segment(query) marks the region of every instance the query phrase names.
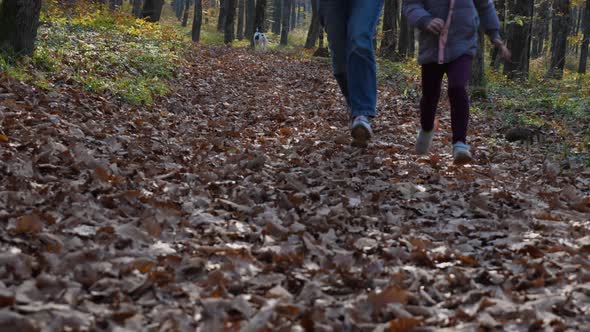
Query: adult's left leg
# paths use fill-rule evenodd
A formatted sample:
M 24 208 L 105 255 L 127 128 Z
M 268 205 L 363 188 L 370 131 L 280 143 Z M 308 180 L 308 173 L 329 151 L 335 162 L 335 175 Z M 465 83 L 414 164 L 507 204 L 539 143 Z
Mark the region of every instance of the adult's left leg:
M 376 114 L 377 92 L 376 62 L 373 44 L 373 38 L 376 32 L 376 28 L 383 4 L 383 0 L 350 0 L 349 17 L 347 31 L 347 79 L 349 87 L 351 110 L 351 115 L 354 117 L 362 115 L 373 118 Z

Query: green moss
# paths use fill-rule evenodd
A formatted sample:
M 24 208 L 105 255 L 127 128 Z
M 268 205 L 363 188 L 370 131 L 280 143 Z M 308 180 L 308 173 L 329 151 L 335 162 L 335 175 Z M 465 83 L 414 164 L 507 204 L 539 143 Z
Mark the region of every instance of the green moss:
M 56 56 L 55 52 L 53 52 L 49 49 L 41 47 L 37 47 L 33 56 L 32 61 L 33 66 L 41 71 L 51 73 L 58 71 L 59 67 L 59 63 L 57 61 L 58 57 Z
M 25 70 L 26 66 L 22 65 L 22 59 L 17 60 L 17 59 L 5 54 L 0 53 L 0 71 L 6 74 L 11 77 L 21 81 L 30 81 L 33 77 Z
M 84 87 L 87 91 L 100 93 L 105 91 L 109 89 L 109 83 L 103 78 L 91 75 L 87 76 L 73 76 L 73 78 L 82 83 Z
M 113 92 L 124 100 L 130 103 L 137 104 L 149 104 L 153 103 L 153 99 L 158 96 L 163 96 L 169 92 L 168 86 L 163 82 L 156 78 L 148 80 L 144 78 L 136 79 L 126 78 L 122 78 L 115 81 L 113 87 Z

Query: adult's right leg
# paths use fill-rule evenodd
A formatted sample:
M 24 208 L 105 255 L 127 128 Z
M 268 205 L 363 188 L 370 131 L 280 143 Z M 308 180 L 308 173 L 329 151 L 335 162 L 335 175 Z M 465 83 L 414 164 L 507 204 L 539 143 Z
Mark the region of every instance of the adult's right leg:
M 431 63 L 422 65 L 422 96 L 420 104 L 420 111 L 421 127 L 423 131 L 429 132 L 434 129 L 436 112 L 438 104 L 440 98 L 442 81 L 445 71 L 445 65 L 441 65 L 436 63 Z
M 332 60 L 333 70 L 334 76 L 337 81 L 349 107 L 351 106 L 350 99 L 349 86 L 347 78 L 347 56 L 346 52 L 347 46 L 347 27 L 349 16 L 349 0 L 319 0 L 319 12 L 322 17 L 324 23 L 327 31 Z

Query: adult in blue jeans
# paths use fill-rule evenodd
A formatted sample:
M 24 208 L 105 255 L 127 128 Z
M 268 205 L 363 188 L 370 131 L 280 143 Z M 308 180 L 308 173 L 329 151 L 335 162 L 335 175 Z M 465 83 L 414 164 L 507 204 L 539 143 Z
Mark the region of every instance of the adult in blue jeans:
M 350 112 L 350 125 L 354 146 L 366 146 L 373 134 L 370 121 L 376 114 L 377 88 L 376 63 L 373 45 L 373 39 L 383 4 L 383 0 L 319 0 L 319 11 L 327 31 L 332 60 L 334 75 L 347 102 Z

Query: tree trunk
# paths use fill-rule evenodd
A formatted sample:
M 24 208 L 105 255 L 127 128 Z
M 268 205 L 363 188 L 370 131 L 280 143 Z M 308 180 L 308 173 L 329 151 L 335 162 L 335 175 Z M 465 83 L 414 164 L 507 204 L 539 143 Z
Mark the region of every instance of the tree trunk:
M 542 32 L 542 36 L 539 47 L 542 54 L 546 54 L 546 49 L 545 45 L 549 43 L 550 22 L 551 16 L 551 10 L 549 0 L 545 0 L 541 5 L 540 14 L 544 23 Z
M 533 20 L 532 34 L 531 49 L 531 58 L 534 59 L 538 58 L 541 54 L 540 46 L 542 37 L 543 23 L 539 14 L 540 13 L 535 13 Z
M 579 34 L 579 30 L 581 21 L 580 9 L 574 7 L 570 12 L 570 19 L 572 23 L 575 23 L 571 26 L 570 27 L 570 31 L 569 35 L 573 36 L 577 36 Z
M 141 17 L 141 14 L 143 2 L 142 0 L 133 0 L 132 5 L 132 14 L 136 17 L 138 18 Z
M 227 8 L 226 3 L 229 0 L 220 0 L 219 11 L 218 21 L 217 30 L 220 32 L 224 32 L 225 23 L 226 17 L 226 12 Z
M 509 78 L 514 79 L 519 78 L 528 79 L 530 54 L 531 37 L 532 27 L 531 21 L 533 12 L 534 2 L 527 0 L 507 0 L 508 8 L 511 15 L 508 19 L 510 23 L 507 27 L 507 46 L 512 52 L 512 59 L 505 61 L 504 68 L 504 72 Z
M 200 41 L 200 37 L 202 18 L 202 0 L 195 0 L 194 13 L 192 28 L 192 41 L 194 42 L 198 42 Z
M 411 28 L 408 23 L 406 18 L 403 14 L 400 21 L 400 30 L 399 37 L 398 52 L 400 57 L 403 58 L 408 58 L 410 40 L 409 39 L 409 32 Z
M 298 15 L 298 26 L 303 26 L 306 19 L 306 8 L 305 3 L 304 3 L 299 6 Z
M 246 0 L 246 22 L 245 37 L 250 40 L 252 40 L 255 30 L 255 9 L 256 5 L 255 0 Z
M 254 23 L 255 27 L 255 29 L 260 29 L 261 32 L 266 32 L 265 26 L 267 1 L 265 0 L 257 0 L 256 2 L 255 19 Z
M 283 0 L 282 19 L 282 28 L 280 42 L 281 45 L 286 46 L 288 45 L 288 37 L 290 29 L 290 21 L 292 2 L 294 0 Z
M 256 29 L 259 29 L 259 31 L 263 32 L 265 31 L 265 27 L 264 23 L 265 23 L 266 1 L 268 0 L 257 0 L 256 3 L 254 25 L 253 31 L 256 31 Z M 253 38 L 250 38 L 252 48 L 254 47 L 254 43 Z
M 472 73 L 470 81 L 470 85 L 473 97 L 487 99 L 487 82 L 485 74 L 485 60 L 484 62 L 485 54 L 484 48 L 485 46 L 485 36 L 482 30 L 479 30 L 478 50 L 473 60 L 472 67 Z
M 416 29 L 412 26 L 408 26 L 408 57 L 412 58 L 415 56 L 416 48 Z
M 533 37 L 531 55 L 532 58 L 537 58 L 543 55 L 544 51 L 545 40 L 547 36 L 549 29 L 550 6 L 548 1 L 544 0 L 538 7 L 538 11 L 535 15 L 535 21 L 533 27 Z
M 235 38 L 235 31 L 234 33 L 235 25 L 236 4 L 236 0 L 225 0 L 226 10 L 225 24 L 224 33 L 224 44 L 231 44 Z
M 397 53 L 397 42 L 396 38 L 397 34 L 397 20 L 399 9 L 399 0 L 385 0 L 384 7 L 383 28 L 383 37 L 380 48 L 381 56 L 392 61 L 398 61 L 399 57 Z
M 308 10 L 308 6 L 307 1 L 304 1 L 300 7 L 299 19 L 299 23 L 298 23 L 300 26 L 304 24 L 307 17 Z
M 2 50 L 19 55 L 33 55 L 34 49 L 34 44 L 39 24 L 39 20 L 41 5 L 41 0 L 4 0 L 0 2 L 0 50 Z
M 301 5 L 296 2 L 293 3 L 297 3 L 294 7 L 295 11 L 295 27 L 296 27 L 300 26 L 300 19 L 302 14 Z
M 296 25 L 296 0 L 290 0 L 291 4 L 290 9 L 290 26 L 289 30 L 291 31 L 295 29 Z
M 577 10 L 577 17 L 576 30 L 575 35 L 577 36 L 579 35 L 583 37 L 583 22 L 585 14 L 585 7 L 580 6 Z M 574 43 L 575 47 L 575 51 L 577 55 L 581 48 L 581 42 L 579 43 Z
M 567 40 L 566 36 L 568 35 L 569 27 L 569 0 L 554 0 L 553 5 L 554 15 L 552 21 L 552 35 L 551 54 L 550 67 L 548 71 L 548 77 L 558 79 L 562 79 L 565 65 L 567 48 Z
M 245 4 L 245 0 L 238 0 L 238 10 L 237 31 L 237 39 L 239 40 L 243 40 L 244 34 L 244 24 Z
M 312 11 L 312 16 L 311 23 L 309 28 L 305 45 L 305 49 L 313 49 L 319 37 L 321 29 L 320 21 L 318 13 L 318 5 L 317 1 L 313 0 L 311 1 Z
M 174 0 L 172 4 L 173 7 L 175 11 L 175 14 L 178 20 L 180 21 L 182 18 L 182 16 L 184 9 L 185 2 L 182 0 Z
M 160 20 L 162 9 L 165 0 L 145 0 L 141 16 L 143 18 L 147 21 L 152 23 L 157 22 Z
M 185 27 L 187 26 L 188 22 L 189 13 L 190 7 L 190 0 L 186 0 L 185 2 L 183 18 L 182 22 L 182 26 Z
M 496 9 L 501 24 L 500 29 L 500 33 L 502 37 L 505 37 L 506 27 L 506 6 L 505 8 L 506 3 L 505 0 L 496 0 Z M 491 56 L 491 67 L 496 70 L 499 70 L 501 62 L 500 60 L 498 48 L 493 48 Z
M 265 9 L 265 19 L 263 29 L 264 31 L 268 31 L 271 27 L 273 21 L 272 18 L 272 6 L 266 6 Z
M 580 54 L 580 59 L 579 64 L 578 73 L 585 74 L 587 69 L 588 52 L 588 48 L 590 43 L 590 0 L 586 0 L 586 3 L 584 13 L 582 26 L 583 38 Z
M 272 32 L 275 34 L 280 35 L 281 33 L 282 11 L 283 13 L 283 1 L 281 0 L 274 0 L 273 3 L 273 22 L 271 26 L 272 28 Z
M 377 49 L 378 39 L 377 41 L 378 33 L 378 27 L 382 25 L 382 14 L 378 19 L 375 28 L 374 32 L 373 30 L 372 46 L 375 53 L 376 55 L 377 53 Z

